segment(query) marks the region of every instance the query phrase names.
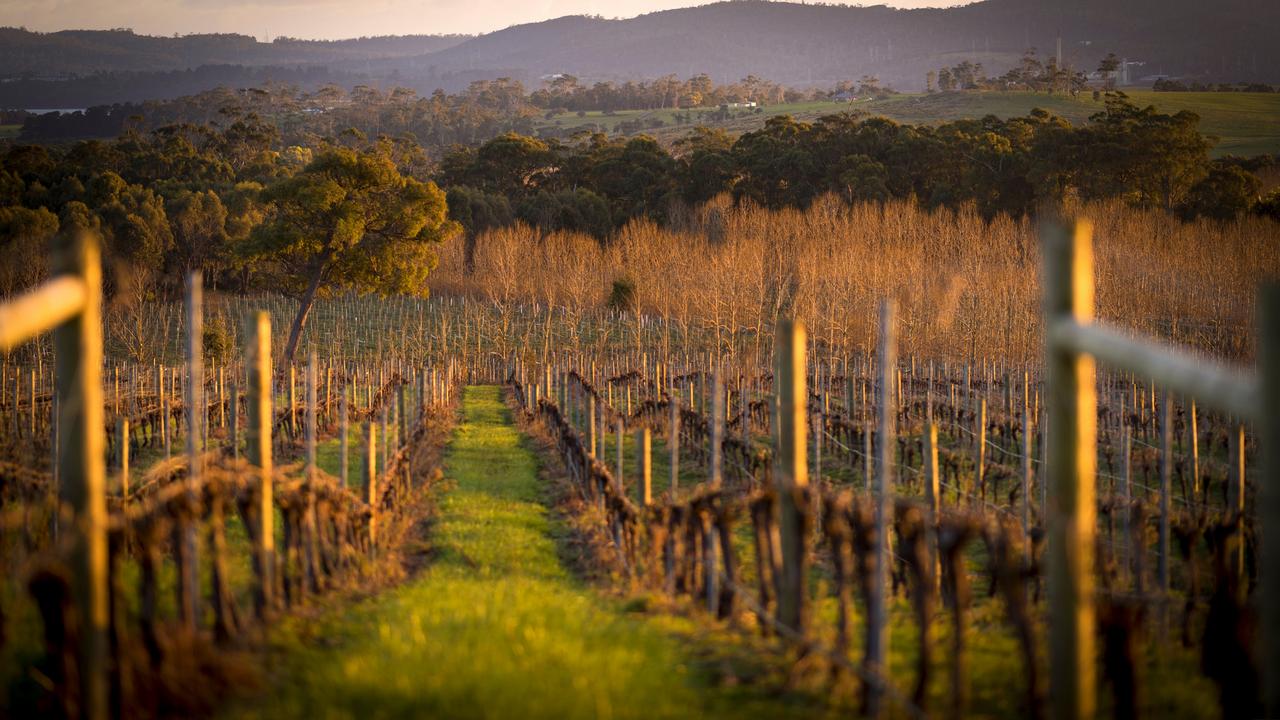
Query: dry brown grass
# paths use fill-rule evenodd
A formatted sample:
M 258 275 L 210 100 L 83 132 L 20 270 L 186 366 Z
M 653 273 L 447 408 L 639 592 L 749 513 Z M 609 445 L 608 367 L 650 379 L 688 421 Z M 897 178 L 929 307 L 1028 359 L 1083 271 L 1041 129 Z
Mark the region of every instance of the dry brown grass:
M 466 273 L 461 240 L 442 248 L 440 266 L 431 278 L 434 293 L 482 296 L 500 307 L 531 300 L 584 312 L 605 306 L 613 282 L 624 277 L 634 282 L 639 310 L 666 319 L 687 333 L 707 333 L 721 340 L 767 335 L 779 313 L 803 317 L 813 336 L 836 348 L 864 351 L 874 346 L 876 303 L 888 294 L 899 300 L 903 353 L 962 359 L 999 356 L 1015 362 L 1038 356 L 1040 304 L 1038 234 L 1033 220 L 1000 217 L 988 223 L 972 209 L 927 211 L 910 202 L 848 206 L 831 196 L 806 209 L 767 210 L 718 198 L 664 228 L 648 221 L 631 222 L 605 244 L 570 232 L 543 235 L 523 225 L 494 231 L 477 238 L 473 272 Z M 1122 326 L 1187 343 L 1215 355 L 1247 359 L 1252 353 L 1253 300 L 1259 281 L 1280 277 L 1280 223 L 1255 218 L 1224 225 L 1208 222 L 1185 223 L 1164 212 L 1135 210 L 1119 203 L 1099 203 L 1064 209 L 1064 214 L 1089 218 L 1095 225 L 1099 315 Z

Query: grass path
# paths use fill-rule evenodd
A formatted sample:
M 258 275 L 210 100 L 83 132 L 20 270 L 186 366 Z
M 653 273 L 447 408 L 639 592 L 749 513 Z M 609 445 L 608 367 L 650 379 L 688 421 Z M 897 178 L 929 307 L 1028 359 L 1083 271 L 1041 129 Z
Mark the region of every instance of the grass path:
M 514 425 L 497 387 L 471 387 L 463 397 L 463 417 L 445 457 L 446 477 L 457 484 L 444 494 L 433 538 L 437 553 L 430 566 L 406 585 L 285 633 L 266 693 L 231 711 L 233 717 L 290 718 L 390 717 L 589 718 L 756 716 L 777 717 L 803 708 L 719 686 L 659 617 L 626 612 L 620 602 L 603 597 L 571 575 L 558 558 L 554 533 L 559 528 L 541 501 L 535 456 Z

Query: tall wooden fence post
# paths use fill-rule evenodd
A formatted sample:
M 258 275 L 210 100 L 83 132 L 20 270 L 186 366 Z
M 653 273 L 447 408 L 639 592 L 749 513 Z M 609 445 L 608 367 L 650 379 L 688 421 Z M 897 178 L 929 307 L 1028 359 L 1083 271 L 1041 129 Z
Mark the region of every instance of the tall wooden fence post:
M 1159 499 L 1160 517 L 1158 529 L 1158 539 L 1159 551 L 1157 569 L 1157 580 L 1159 593 L 1157 617 L 1160 628 L 1158 634 L 1161 639 L 1167 638 L 1170 606 L 1172 600 L 1170 596 L 1171 556 L 1171 507 L 1170 503 L 1173 459 L 1172 454 L 1172 400 L 1169 391 L 1161 392 L 1160 405 L 1152 411 L 1157 415 L 1160 438 L 1160 453 L 1159 470 L 1160 478 Z
M 616 420 L 616 474 L 615 481 L 617 484 L 617 488 L 620 492 L 624 487 L 624 449 L 625 421 L 620 413 Z
M 256 609 L 260 619 L 266 619 L 274 603 L 274 577 L 275 573 L 272 435 L 272 381 L 270 317 L 266 311 L 255 313 L 247 346 L 248 373 L 247 440 L 246 456 L 249 463 L 258 469 L 259 485 L 257 496 L 254 560 L 257 582 L 254 595 Z
M 780 319 L 775 332 L 776 380 L 778 399 L 778 477 L 776 482 L 779 501 L 779 525 L 782 561 L 777 614 L 779 623 L 803 635 L 806 621 L 805 602 L 806 597 L 807 539 L 805 516 L 807 508 L 797 495 L 808 483 L 807 452 L 807 395 L 806 391 L 805 328 L 797 321 Z
M 107 657 L 108 594 L 107 579 L 107 515 L 105 487 L 105 427 L 102 380 L 101 258 L 98 238 L 86 232 L 70 236 L 70 245 L 54 255 L 51 271 L 80 277 L 85 292 L 83 310 L 57 326 L 54 331 L 55 367 L 60 412 L 59 429 L 58 476 L 75 518 L 72 582 L 75 593 L 80 636 L 78 659 L 81 717 L 96 720 L 107 717 L 108 706 Z
M 880 344 L 878 356 L 880 373 L 878 388 L 879 422 L 874 496 L 876 545 L 867 623 L 870 627 L 866 652 L 866 662 L 869 671 L 886 680 L 889 675 L 889 655 L 890 631 L 888 618 L 889 578 L 892 557 L 889 530 L 892 524 L 895 462 L 893 452 L 896 445 L 896 412 L 894 382 L 897 366 L 896 303 L 887 297 L 880 305 Z M 874 682 L 868 688 L 868 715 L 879 718 L 885 712 L 884 689 Z
M 341 391 L 339 414 L 339 476 L 341 488 L 347 488 L 349 483 L 349 454 L 348 450 L 349 444 L 349 398 L 353 389 L 344 375 L 344 382 Z
M 938 451 L 938 429 L 936 423 L 929 421 L 925 425 L 924 448 L 925 478 L 925 501 L 930 513 L 929 521 L 931 540 L 928 545 L 931 570 L 933 574 L 933 588 L 935 593 L 941 592 L 940 554 L 939 556 L 936 539 L 937 525 L 940 518 L 940 497 Z
M 201 461 L 206 409 L 204 402 L 203 329 L 203 298 L 201 273 L 197 271 L 189 274 L 187 287 L 188 335 L 187 361 L 188 373 L 186 394 L 187 414 L 186 450 L 188 462 L 187 482 L 188 500 L 195 504 L 202 473 Z M 182 574 L 179 580 L 179 595 L 182 599 L 180 614 L 183 624 L 189 631 L 195 631 L 200 615 L 199 591 L 200 592 L 197 530 L 191 517 L 180 520 L 182 546 L 180 550 Z
M 1048 574 L 1050 626 L 1050 692 L 1052 717 L 1056 720 L 1084 720 L 1095 715 L 1096 691 L 1095 621 L 1093 585 L 1095 517 L 1096 429 L 1095 363 L 1092 357 L 1061 345 L 1050 332 L 1047 339 L 1048 471 Z M 1043 278 L 1047 326 L 1062 318 L 1088 324 L 1094 316 L 1093 265 L 1090 224 L 1079 220 L 1071 230 L 1057 225 L 1046 229 L 1044 240 L 1046 256 Z
M 1257 365 L 1260 376 L 1259 406 L 1263 411 L 1259 424 L 1259 444 L 1263 457 L 1262 471 L 1256 484 L 1259 495 L 1258 525 L 1272 531 L 1263 533 L 1260 568 L 1261 600 L 1258 605 L 1262 616 L 1262 657 L 1263 691 L 1267 714 L 1271 716 L 1280 715 L 1280 533 L 1273 530 L 1280 528 L 1280 285 L 1268 285 L 1262 289 L 1260 297 Z
M 669 435 L 668 439 L 670 460 L 670 469 L 669 492 L 673 500 L 679 484 L 680 442 L 680 404 L 675 392 L 676 387 L 673 383 L 669 397 L 670 406 Z
M 710 483 L 712 487 L 718 487 L 722 484 L 723 446 L 723 440 L 725 420 L 725 395 L 723 386 L 722 369 L 721 365 L 717 360 L 713 371 L 711 407 L 710 452 Z
M 374 548 L 377 536 L 378 503 L 377 462 L 377 439 L 378 431 L 376 423 L 370 418 L 364 425 L 364 433 L 366 446 L 364 461 L 362 465 L 363 477 L 365 485 L 364 499 L 369 508 L 370 515 L 368 529 L 370 551 Z
M 651 429 L 646 425 L 636 430 L 637 478 L 637 501 L 643 507 L 650 505 L 652 500 L 651 483 Z
M 129 496 L 130 481 L 129 477 L 130 471 L 130 424 L 128 418 L 122 417 L 117 420 L 118 454 L 118 468 L 120 475 L 120 492 L 122 500 L 127 504 Z

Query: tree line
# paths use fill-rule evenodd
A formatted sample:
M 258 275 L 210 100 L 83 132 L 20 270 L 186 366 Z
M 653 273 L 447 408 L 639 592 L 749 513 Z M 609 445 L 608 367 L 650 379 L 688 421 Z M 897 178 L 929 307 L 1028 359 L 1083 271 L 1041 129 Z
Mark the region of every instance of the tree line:
M 8 117 L 22 125 L 20 138 L 26 142 L 52 142 L 92 138 L 112 138 L 129 129 L 145 131 L 178 123 L 217 124 L 227 117 L 254 114 L 275 123 L 285 144 L 310 145 L 344 128 L 355 128 L 368 135 L 410 136 L 426 148 L 444 148 L 454 143 L 475 144 L 507 131 L 537 134 L 539 121 L 559 114 L 664 109 L 725 108 L 740 104 L 771 105 L 834 99 L 845 94 L 881 96 L 892 92 L 871 76 L 839 83 L 828 89 L 798 90 L 752 75 L 729 84 L 716 84 L 704 73 L 682 80 L 673 75 L 646 81 L 580 83 L 576 77 L 563 74 L 548 78 L 539 89 L 529 91 L 521 82 L 508 78 L 473 80 L 464 90 L 450 94 L 440 90 L 424 96 L 406 87 L 381 88 L 358 83 L 349 90 L 333 82 L 315 82 L 329 77 L 309 68 L 313 81 L 302 83 L 228 83 L 223 87 L 174 99 L 92 106 L 82 111 L 62 113 L 14 113 Z
M 807 123 L 784 115 L 769 118 L 763 128 L 734 137 L 721 130 L 697 128 L 668 149 L 647 136 L 625 139 L 591 135 L 567 143 L 507 133 L 476 147 L 456 148 L 442 159 L 436 178 L 449 190 L 451 212 L 470 230 L 477 231 L 518 221 L 548 230 L 572 229 L 604 237 L 637 216 L 662 221 L 676 204 L 697 204 L 723 193 L 770 208 L 804 207 L 823 194 L 834 193 L 852 202 L 913 198 L 927 207 L 973 204 L 988 218 L 1000 213 L 1021 216 L 1054 201 L 1121 198 L 1136 206 L 1162 208 L 1190 218 L 1204 216 L 1227 221 L 1249 211 L 1270 212 L 1275 200 L 1258 198 L 1261 184 L 1254 173 L 1275 158 L 1209 160 L 1210 141 L 1198 131 L 1198 117 L 1189 111 L 1170 115 L 1136 105 L 1115 93 L 1087 125 L 1076 126 L 1043 110 L 1005 121 L 993 116 L 955 121 L 936 126 L 901 124 L 887 119 L 842 112 Z
M 722 130 L 697 128 L 668 148 L 647 136 L 624 138 L 589 133 L 564 141 L 505 131 L 474 145 L 455 144 L 436 161 L 414 137 L 371 136 L 349 127 L 300 145 L 284 140 L 290 131 L 255 114 L 221 114 L 217 122 L 180 122 L 145 131 L 130 126 L 115 141 L 89 140 L 66 145 L 13 144 L 0 157 L 0 295 L 20 291 L 44 276 L 45 245 L 61 230 L 89 229 L 102 234 L 107 265 L 106 286 L 113 307 L 137 307 L 142 300 L 180 293 L 185 273 L 199 268 L 212 289 L 285 291 L 301 300 L 288 347 L 295 348 L 314 299 L 338 291 L 422 293 L 435 262 L 435 244 L 464 230 L 470 239 L 483 230 L 521 222 L 546 232 L 576 229 L 605 241 L 637 217 L 661 223 L 719 195 L 769 208 L 804 207 L 831 193 L 853 203 L 909 199 L 927 208 L 971 206 L 987 217 L 1025 215 L 1050 202 L 1119 198 L 1133 205 L 1228 221 L 1250 211 L 1280 218 L 1280 194 L 1259 198 L 1258 170 L 1275 158 L 1208 160 L 1209 144 L 1192 113 L 1169 115 L 1135 105 L 1117 93 L 1087 125 L 1075 126 L 1042 110 L 1007 120 L 990 117 L 920 127 L 846 112 L 806 123 L 784 115 L 770 118 L 762 128 L 735 137 Z M 476 102 L 501 104 L 500 92 Z

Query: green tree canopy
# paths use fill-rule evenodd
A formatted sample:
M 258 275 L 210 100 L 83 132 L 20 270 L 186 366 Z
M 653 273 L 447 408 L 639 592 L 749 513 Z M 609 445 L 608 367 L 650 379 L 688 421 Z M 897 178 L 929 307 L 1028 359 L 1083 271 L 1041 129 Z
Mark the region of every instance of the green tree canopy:
M 300 299 L 285 349 L 284 363 L 292 362 L 311 307 L 319 294 L 346 291 L 425 295 L 427 275 L 438 263 L 433 246 L 457 232 L 459 226 L 447 218 L 446 196 L 436 185 L 401 175 L 383 145 L 364 150 L 328 148 L 295 176 L 270 186 L 262 195 L 269 207 L 266 220 L 254 231 L 242 250 L 249 259 L 268 261 L 275 269 L 279 287 Z

